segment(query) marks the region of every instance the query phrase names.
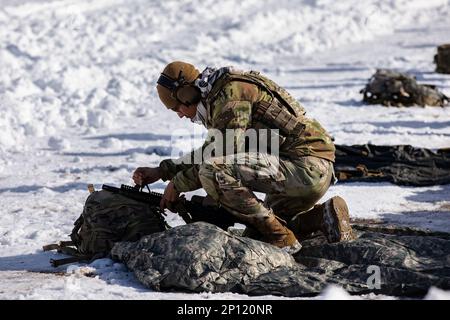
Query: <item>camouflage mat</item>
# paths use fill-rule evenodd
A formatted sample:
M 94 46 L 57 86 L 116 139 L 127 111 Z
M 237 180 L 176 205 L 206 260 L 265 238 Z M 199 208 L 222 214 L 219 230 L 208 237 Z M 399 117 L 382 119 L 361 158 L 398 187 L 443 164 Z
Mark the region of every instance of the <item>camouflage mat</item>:
M 435 152 L 429 149 L 423 148 L 415 148 L 409 145 L 378 146 L 370 144 L 349 146 L 341 145 L 336 145 L 336 156 L 335 169 L 337 178 L 341 181 L 355 182 L 353 181 L 376 182 L 386 181 L 401 185 L 423 186 L 446 184 L 450 184 L 450 148 L 444 149 L 440 149 Z
M 327 285 L 334 284 L 340 286 L 352 294 L 374 293 L 401 296 L 423 296 L 432 285 L 444 289 L 450 289 L 450 234 L 434 233 L 406 228 L 356 225 L 357 240 L 348 243 L 328 244 L 320 237 L 304 241 L 302 250 L 294 257 L 273 246 L 224 231 L 212 225 L 200 222 L 176 227 L 167 231 L 146 236 L 137 242 L 120 242 L 115 245 L 111 252 L 113 258 L 126 264 L 143 284 L 151 289 L 160 291 L 209 292 L 232 292 L 253 295 L 277 295 L 293 297 L 318 295 Z

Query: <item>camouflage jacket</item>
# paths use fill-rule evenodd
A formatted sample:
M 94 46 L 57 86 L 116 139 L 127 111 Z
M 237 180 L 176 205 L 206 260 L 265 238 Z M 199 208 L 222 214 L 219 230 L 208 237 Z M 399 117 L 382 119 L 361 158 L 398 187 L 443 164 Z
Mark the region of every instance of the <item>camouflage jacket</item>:
M 273 128 L 272 124 L 257 119 L 254 106 L 263 101 L 270 102 L 273 98 L 273 91 L 282 99 L 297 113 L 301 115 L 300 120 L 305 129 L 297 135 L 285 137 L 281 135 L 279 143 L 279 156 L 293 159 L 304 156 L 314 156 L 334 161 L 335 157 L 335 148 L 331 138 L 328 134 L 316 120 L 307 118 L 304 109 L 299 102 L 295 99 L 285 90 L 269 79 L 257 73 L 251 72 L 252 77 L 264 85 L 260 85 L 251 81 L 245 81 L 224 75 L 215 82 L 207 97 L 202 102 L 206 108 L 207 117 L 205 125 L 207 129 L 217 129 L 223 132 L 225 137 L 225 129 L 235 129 L 237 133 L 234 139 L 234 145 L 243 145 L 245 138 L 245 130 L 252 129 Z M 180 192 L 185 192 L 202 188 L 198 176 L 199 165 L 180 163 L 180 160 L 167 159 L 162 161 L 160 165 L 163 180 L 173 180 L 176 189 Z M 209 134 L 204 144 L 205 145 L 182 158 L 192 160 L 194 152 L 198 152 L 205 149 L 212 142 Z M 235 150 L 239 150 L 239 146 L 235 146 Z

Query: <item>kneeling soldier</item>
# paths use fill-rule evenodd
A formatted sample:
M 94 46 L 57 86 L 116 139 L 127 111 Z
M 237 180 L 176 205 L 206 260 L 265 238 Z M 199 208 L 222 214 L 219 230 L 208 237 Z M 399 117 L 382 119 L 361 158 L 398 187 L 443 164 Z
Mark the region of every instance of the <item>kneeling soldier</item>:
M 195 151 L 183 157 L 184 161 L 171 159 L 163 160 L 157 168 L 142 167 L 135 170 L 133 177 L 134 182 L 140 185 L 152 183 L 160 179 L 170 181 L 165 190 L 161 206 L 165 208 L 178 199 L 180 193 L 203 188 L 214 201 L 225 208 L 247 226 L 244 235 L 267 242 L 292 253 L 298 251 L 301 247 L 298 241 L 313 232 L 322 231 L 330 243 L 353 239 L 347 205 L 341 197 L 334 197 L 323 204 L 315 205 L 326 192 L 334 178 L 333 164 L 335 157 L 335 148 L 331 138 L 317 121 L 306 117 L 304 107 L 285 90 L 269 79 L 256 72 L 241 72 L 228 67 L 218 69 L 206 68 L 201 74 L 193 65 L 182 62 L 171 62 L 163 71 L 158 81 L 157 90 L 160 98 L 164 105 L 178 114 L 180 118 L 186 117 L 196 122 L 201 122 L 209 131 L 208 137 L 200 151 L 213 150 L 210 156 L 204 157 L 200 163 L 192 163 Z M 271 142 L 266 150 L 248 148 L 247 138 L 252 130 L 258 138 L 265 132 L 269 132 Z M 264 203 L 257 198 L 253 191 L 266 193 Z M 228 149 L 231 142 L 233 152 L 221 152 Z M 229 130 L 234 133 L 230 139 Z M 225 142 L 225 148 L 219 141 Z

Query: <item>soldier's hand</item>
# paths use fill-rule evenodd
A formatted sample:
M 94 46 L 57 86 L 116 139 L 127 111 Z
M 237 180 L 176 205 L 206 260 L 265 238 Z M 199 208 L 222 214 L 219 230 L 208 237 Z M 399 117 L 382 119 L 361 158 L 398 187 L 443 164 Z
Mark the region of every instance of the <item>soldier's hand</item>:
M 172 181 L 170 181 L 168 185 L 166 187 L 164 191 L 164 193 L 160 202 L 160 206 L 161 210 L 163 210 L 167 207 L 170 211 L 171 209 L 171 205 L 179 200 L 179 192 L 176 190 Z
M 152 168 L 150 167 L 138 167 L 134 172 L 132 178 L 135 184 L 142 186 L 153 183 L 160 179 L 161 177 L 161 173 L 159 167 Z

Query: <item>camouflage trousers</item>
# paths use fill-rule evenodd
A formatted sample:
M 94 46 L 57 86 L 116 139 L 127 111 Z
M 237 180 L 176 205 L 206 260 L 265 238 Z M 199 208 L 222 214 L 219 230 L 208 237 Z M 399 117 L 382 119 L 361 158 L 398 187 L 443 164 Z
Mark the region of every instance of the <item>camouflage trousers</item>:
M 297 214 L 306 211 L 314 206 L 325 193 L 329 187 L 334 175 L 333 162 L 319 158 L 310 156 L 303 157 L 293 160 L 268 154 L 256 153 L 243 153 L 222 157 L 211 158 L 201 163 L 199 171 L 199 179 L 207 194 L 233 214 L 240 220 L 251 225 L 255 225 L 273 213 L 280 218 L 287 221 Z M 265 193 L 266 197 L 263 204 L 255 195 L 253 191 Z

